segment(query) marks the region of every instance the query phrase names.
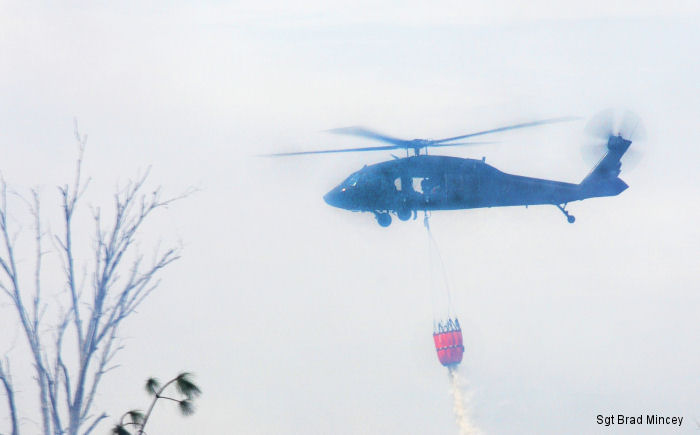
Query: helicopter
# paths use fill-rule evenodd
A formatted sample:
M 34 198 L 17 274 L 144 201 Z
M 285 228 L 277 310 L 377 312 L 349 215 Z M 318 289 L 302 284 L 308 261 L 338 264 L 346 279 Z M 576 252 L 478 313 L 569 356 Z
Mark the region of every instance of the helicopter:
M 566 208 L 569 202 L 598 197 L 616 196 L 629 187 L 619 176 L 621 169 L 621 159 L 632 143 L 630 137 L 639 125 L 639 118 L 627 111 L 617 124 L 614 112 L 604 111 L 593 118 L 584 130 L 599 141 L 594 147 L 604 147 L 604 155 L 579 184 L 528 177 L 505 173 L 486 163 L 485 158 L 475 159 L 428 154 L 428 148 L 477 145 L 486 142 L 455 142 L 465 139 L 499 132 L 579 119 L 570 117 L 547 119 L 505 126 L 437 140 L 423 139 L 403 140 L 362 127 L 349 127 L 329 130 L 333 133 L 354 136 L 385 142 L 389 145 L 331 150 L 309 151 L 270 154 L 267 156 L 282 156 L 405 149 L 407 156 L 402 158 L 392 155 L 393 159 L 365 167 L 353 173 L 323 197 L 328 205 L 356 212 L 372 212 L 380 226 L 387 227 L 392 223 L 392 213 L 402 221 L 416 218 L 419 211 L 451 210 L 510 206 L 555 205 L 563 214 L 569 223 L 575 223 L 575 218 Z

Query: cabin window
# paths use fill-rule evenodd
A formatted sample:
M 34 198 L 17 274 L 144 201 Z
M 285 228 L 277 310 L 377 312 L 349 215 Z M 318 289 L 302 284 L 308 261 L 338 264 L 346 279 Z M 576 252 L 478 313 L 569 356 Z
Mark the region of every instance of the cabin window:
M 413 177 L 413 190 L 421 194 L 434 194 L 437 190 L 441 188 L 441 179 L 437 177 Z
M 402 189 L 401 179 L 399 178 L 397 178 L 394 180 L 394 184 L 397 191 L 401 191 Z
M 423 194 L 424 193 L 423 188 L 423 181 L 426 179 L 422 177 L 413 177 L 412 179 L 412 183 L 413 189 L 415 192 Z

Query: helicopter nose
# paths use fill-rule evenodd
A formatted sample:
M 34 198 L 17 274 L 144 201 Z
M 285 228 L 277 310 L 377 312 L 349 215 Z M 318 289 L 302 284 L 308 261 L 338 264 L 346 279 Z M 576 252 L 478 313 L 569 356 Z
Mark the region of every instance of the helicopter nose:
M 337 187 L 327 193 L 323 198 L 326 203 L 332 206 L 342 208 L 342 193 L 343 193 L 339 187 Z

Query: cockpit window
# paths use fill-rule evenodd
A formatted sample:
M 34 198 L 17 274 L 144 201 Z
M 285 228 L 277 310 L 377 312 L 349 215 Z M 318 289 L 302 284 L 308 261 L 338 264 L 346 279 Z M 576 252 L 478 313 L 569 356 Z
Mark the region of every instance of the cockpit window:
M 346 185 L 351 187 L 355 187 L 356 186 L 359 179 L 359 173 L 353 173 L 346 181 Z

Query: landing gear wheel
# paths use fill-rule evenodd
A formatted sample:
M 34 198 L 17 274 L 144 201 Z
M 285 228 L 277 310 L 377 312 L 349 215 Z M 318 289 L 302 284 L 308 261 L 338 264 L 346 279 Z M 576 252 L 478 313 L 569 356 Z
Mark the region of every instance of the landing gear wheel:
M 387 213 L 376 213 L 375 216 L 379 225 L 383 227 L 387 227 L 391 224 L 392 220 L 391 216 Z
M 398 209 L 396 213 L 398 218 L 402 221 L 406 221 L 410 219 L 413 213 L 410 209 L 406 207 L 403 207 Z
M 566 216 L 568 223 L 572 224 L 575 222 L 575 218 L 574 216 L 569 214 L 567 210 L 565 208 L 567 204 L 562 205 L 556 204 L 555 204 L 557 208 L 559 208 L 562 213 Z

